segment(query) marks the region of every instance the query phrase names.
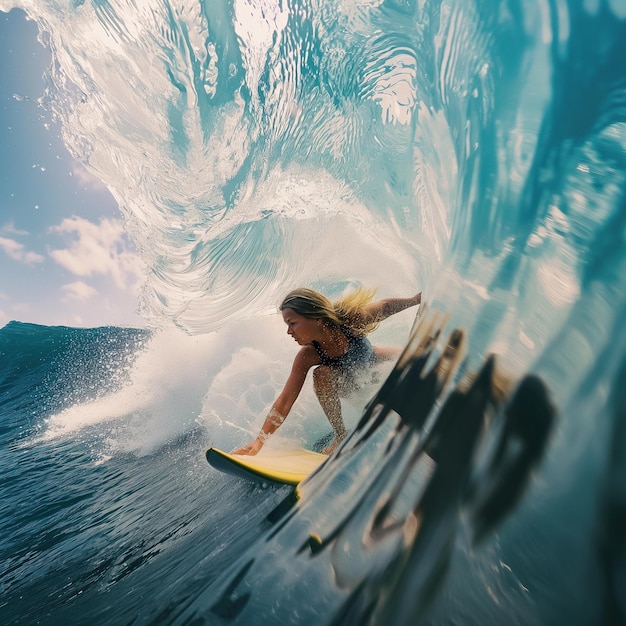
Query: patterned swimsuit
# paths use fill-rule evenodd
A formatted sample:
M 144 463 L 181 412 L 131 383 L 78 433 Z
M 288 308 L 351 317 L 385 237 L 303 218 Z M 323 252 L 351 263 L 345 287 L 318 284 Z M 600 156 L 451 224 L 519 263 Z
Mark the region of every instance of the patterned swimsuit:
M 338 370 L 347 382 L 352 382 L 357 373 L 373 363 L 376 359 L 374 351 L 370 341 L 365 336 L 356 336 L 347 327 L 343 325 L 339 327 L 348 340 L 348 348 L 344 355 L 337 357 L 331 357 L 326 354 L 319 343 L 315 341 L 311 342 L 320 357 L 321 364 Z

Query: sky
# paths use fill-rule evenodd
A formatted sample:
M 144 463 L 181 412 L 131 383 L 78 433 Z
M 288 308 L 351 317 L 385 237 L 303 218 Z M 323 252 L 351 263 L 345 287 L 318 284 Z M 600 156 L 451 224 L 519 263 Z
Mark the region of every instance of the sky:
M 48 325 L 91 327 L 106 325 L 144 326 L 137 312 L 137 292 L 144 270 L 132 243 L 124 231 L 122 218 L 117 203 L 107 188 L 68 152 L 61 137 L 61 128 L 40 102 L 46 87 L 45 74 L 50 65 L 51 54 L 38 40 L 38 28 L 22 11 L 14 9 L 10 13 L 0 12 L 0 194 L 0 328 L 12 320 Z

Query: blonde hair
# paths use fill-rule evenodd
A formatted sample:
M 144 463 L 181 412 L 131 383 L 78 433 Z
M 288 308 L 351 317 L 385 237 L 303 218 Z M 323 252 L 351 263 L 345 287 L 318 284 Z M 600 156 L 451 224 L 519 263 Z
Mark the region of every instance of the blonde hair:
M 287 308 L 291 308 L 298 314 L 311 319 L 322 319 L 325 323 L 337 326 L 344 325 L 355 335 L 362 336 L 367 335 L 377 328 L 379 322 L 364 323 L 362 313 L 364 308 L 371 303 L 377 290 L 360 287 L 353 292 L 334 302 L 322 294 L 309 288 L 298 288 L 288 293 L 283 300 L 279 308 L 281 311 Z

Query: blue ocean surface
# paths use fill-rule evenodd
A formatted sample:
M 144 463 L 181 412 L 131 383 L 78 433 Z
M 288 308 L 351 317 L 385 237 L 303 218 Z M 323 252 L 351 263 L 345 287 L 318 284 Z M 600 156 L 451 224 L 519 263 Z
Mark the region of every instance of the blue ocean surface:
M 37 0 L 0 0 L 1 11 L 21 7 L 35 20 L 53 57 L 42 102 L 62 125 L 66 146 L 112 191 L 147 270 L 140 303 L 146 329 L 45 327 L 16 321 L 0 328 L 0 624 L 243 624 L 613 625 L 626 624 L 626 4 L 623 0 L 232 0 Z M 423 305 L 384 322 L 372 342 L 406 348 L 365 395 L 345 405 L 352 436 L 294 495 L 292 488 L 255 484 L 216 472 L 203 458 L 207 446 L 231 449 L 254 436 L 287 375 L 294 352 L 275 306 L 290 288 L 309 285 L 334 297 L 359 284 L 376 287 L 381 298 L 423 292 Z M 329 427 L 308 386 L 271 446 L 314 445 Z

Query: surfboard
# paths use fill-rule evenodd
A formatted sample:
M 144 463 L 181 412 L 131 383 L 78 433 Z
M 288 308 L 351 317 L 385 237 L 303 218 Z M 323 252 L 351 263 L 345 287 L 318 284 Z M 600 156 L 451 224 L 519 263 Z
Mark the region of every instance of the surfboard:
M 231 454 L 215 448 L 209 448 L 206 453 L 207 460 L 211 466 L 222 472 L 250 480 L 259 481 L 268 481 L 276 483 L 296 486 L 322 464 L 328 457 L 322 454 L 301 448 L 297 448 L 281 450 L 264 450 L 253 456 Z

